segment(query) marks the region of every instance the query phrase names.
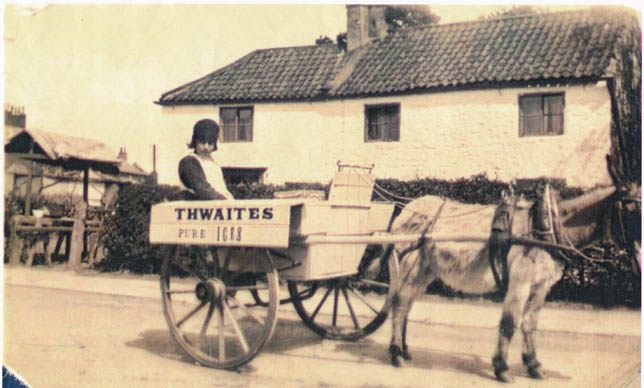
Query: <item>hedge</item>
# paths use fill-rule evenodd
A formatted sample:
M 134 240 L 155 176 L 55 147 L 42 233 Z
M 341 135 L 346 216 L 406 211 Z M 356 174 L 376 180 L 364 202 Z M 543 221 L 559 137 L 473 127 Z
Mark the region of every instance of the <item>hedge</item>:
M 148 242 L 149 214 L 151 205 L 175 198 L 180 189 L 176 187 L 142 184 L 125 186 L 119 194 L 114 214 L 106 219 L 105 230 L 102 240 L 107 250 L 106 258 L 97 265 L 99 269 L 105 271 L 127 270 L 136 273 L 159 273 L 160 259 L 164 253 L 164 247 L 150 246 Z M 574 257 L 574 263 L 568 266 L 563 278 L 551 291 L 549 299 L 598 304 L 607 306 L 616 305 L 640 306 L 640 277 L 630 269 L 631 261 L 627 254 L 616 247 L 605 244 L 591 253 L 602 261 L 589 263 Z M 386 196 L 394 195 L 398 198 L 416 198 L 426 194 L 439 195 L 466 203 L 493 204 L 499 201 L 503 191 L 509 188 L 507 183 L 489 179 L 484 175 L 477 175 L 472 177 L 449 181 L 430 178 L 406 181 L 392 179 L 376 180 L 379 193 L 387 192 Z M 291 190 L 323 190 L 328 193 L 328 185 L 317 183 L 295 182 L 282 185 L 239 184 L 228 188 L 237 199 L 272 199 L 275 192 Z M 534 199 L 540 185 L 548 181 L 566 198 L 581 194 L 581 189 L 566 186 L 564 182 L 537 179 L 518 181 L 516 192 L 524 195 L 529 199 Z M 428 288 L 428 292 L 446 295 L 463 296 L 450 290 L 438 282 Z M 383 200 L 375 191 L 372 200 Z

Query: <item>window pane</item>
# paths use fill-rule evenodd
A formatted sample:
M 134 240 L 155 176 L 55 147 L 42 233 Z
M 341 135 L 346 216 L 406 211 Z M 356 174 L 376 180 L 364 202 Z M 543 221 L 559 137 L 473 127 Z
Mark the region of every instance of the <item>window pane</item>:
M 534 115 L 530 116 L 524 116 L 523 121 L 524 125 L 523 130 L 524 128 L 524 134 L 529 135 L 538 135 L 543 133 L 543 119 L 542 115 Z
M 522 114 L 529 115 L 537 114 L 540 115 L 542 114 L 542 101 L 541 96 L 525 96 L 521 98 L 521 106 Z
M 238 140 L 243 141 L 250 141 L 252 138 L 252 109 L 239 109 L 239 136 Z
M 563 132 L 563 115 L 550 115 L 552 116 L 548 116 L 548 127 L 547 129 L 548 133 L 557 134 L 562 134 Z
M 250 122 L 252 117 L 252 113 L 251 109 L 241 109 L 240 108 L 239 113 L 240 122 Z
M 221 108 L 220 113 L 222 128 L 222 141 L 233 141 L 235 138 L 236 116 L 236 109 L 232 108 Z
M 370 108 L 367 113 L 368 125 L 368 132 L 367 136 L 368 140 L 378 140 L 382 139 L 382 126 L 380 118 L 380 108 Z
M 384 120 L 383 140 L 395 140 L 397 131 L 397 112 L 389 107 L 383 110 L 383 122 Z
M 246 107 L 244 108 L 221 108 L 220 113 L 222 128 L 222 141 L 228 141 L 232 142 L 237 141 L 252 141 L 252 129 L 253 109 Z
M 241 124 L 240 122 L 239 129 L 239 136 L 238 140 L 242 141 L 246 141 L 251 140 L 251 135 L 250 137 L 251 129 L 250 125 L 246 124 Z
M 368 107 L 366 112 L 367 128 L 366 140 L 395 141 L 399 140 L 399 106 L 395 105 L 387 105 L 389 106 Z
M 557 94 L 555 95 L 542 95 L 524 96 L 520 97 L 520 109 L 521 121 L 520 136 L 534 136 L 556 134 L 563 134 L 564 116 L 564 94 Z
M 367 136 L 368 140 L 380 140 L 382 136 L 381 133 L 381 127 L 375 123 L 372 122 L 368 124 L 368 131 Z
M 236 109 L 230 108 L 221 108 L 220 110 L 220 114 L 222 122 L 223 123 L 229 123 L 233 122 L 234 123 L 236 115 Z
M 563 95 L 552 95 L 550 96 L 544 96 L 544 114 L 548 115 L 549 114 L 563 114 Z

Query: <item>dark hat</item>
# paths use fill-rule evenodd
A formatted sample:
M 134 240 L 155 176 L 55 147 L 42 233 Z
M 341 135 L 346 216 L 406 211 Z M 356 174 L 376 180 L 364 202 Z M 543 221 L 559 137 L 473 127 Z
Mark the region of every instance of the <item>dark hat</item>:
M 219 127 L 217 123 L 210 119 L 201 119 L 194 125 L 192 138 L 191 142 L 188 147 L 191 148 L 195 148 L 197 143 L 202 142 L 214 143 L 214 150 L 217 150 L 217 143 L 219 131 Z

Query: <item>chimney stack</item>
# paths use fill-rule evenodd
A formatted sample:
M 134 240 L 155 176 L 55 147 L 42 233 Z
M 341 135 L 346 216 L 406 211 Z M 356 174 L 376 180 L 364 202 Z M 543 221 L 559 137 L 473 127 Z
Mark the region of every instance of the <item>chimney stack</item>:
M 128 157 L 125 147 L 121 147 L 118 154 L 117 159 L 122 161 L 125 162 L 127 161 L 127 157 Z
M 385 7 L 381 5 L 347 5 L 347 49 L 349 52 L 365 44 L 372 39 L 379 39 L 384 38 L 387 34 L 387 27 L 384 14 Z
M 18 127 L 19 128 L 26 129 L 26 116 L 24 107 L 19 107 L 13 106 L 9 104 L 5 104 L 4 109 L 5 114 L 4 119 L 4 124 L 10 126 Z

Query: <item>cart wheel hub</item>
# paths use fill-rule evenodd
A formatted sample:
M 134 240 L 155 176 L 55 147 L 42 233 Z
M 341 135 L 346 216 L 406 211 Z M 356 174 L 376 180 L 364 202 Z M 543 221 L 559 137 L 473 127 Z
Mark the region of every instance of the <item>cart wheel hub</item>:
M 226 292 L 226 286 L 221 280 L 217 279 L 209 279 L 209 280 L 198 283 L 195 289 L 196 295 L 199 300 L 205 302 L 212 302 L 220 300 L 225 296 Z

